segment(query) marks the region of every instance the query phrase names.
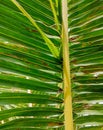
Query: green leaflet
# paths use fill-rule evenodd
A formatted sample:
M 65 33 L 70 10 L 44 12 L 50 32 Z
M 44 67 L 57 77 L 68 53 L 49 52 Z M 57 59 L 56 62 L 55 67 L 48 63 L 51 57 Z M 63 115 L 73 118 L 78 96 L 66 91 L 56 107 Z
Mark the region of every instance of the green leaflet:
M 29 107 L 25 107 L 23 108 L 18 108 L 6 110 L 0 111 L 0 116 L 1 114 L 0 118 L 1 120 L 6 119 L 10 117 L 21 116 L 36 116 L 34 117 L 43 116 L 48 116 L 49 118 L 49 116 L 53 117 L 54 115 L 58 117 L 59 116 L 64 112 L 62 110 L 57 108 L 53 108 L 47 107 L 48 108 L 42 107 L 35 107 L 27 108 Z
M 38 128 L 46 128 L 44 129 L 50 128 L 48 129 L 53 128 L 51 129 L 56 128 L 60 128 L 58 127 L 63 126 L 62 120 L 51 119 L 37 118 L 39 119 L 26 118 L 22 118 L 20 119 L 16 119 L 0 126 L 1 129 L 3 130 L 10 129 L 8 130 L 15 128 L 16 129 L 27 128 L 25 129 L 30 128 L 35 128 L 33 129 Z
M 33 103 L 46 104 L 59 104 L 63 102 L 63 100 L 58 97 L 48 95 L 42 94 L 34 94 L 20 93 L 11 93 L 7 92 L 9 93 L 4 93 L 0 94 L 0 103 L 1 105 L 5 104 L 3 105 L 7 104 L 11 104 L 26 103 L 31 103 L 29 102 Z

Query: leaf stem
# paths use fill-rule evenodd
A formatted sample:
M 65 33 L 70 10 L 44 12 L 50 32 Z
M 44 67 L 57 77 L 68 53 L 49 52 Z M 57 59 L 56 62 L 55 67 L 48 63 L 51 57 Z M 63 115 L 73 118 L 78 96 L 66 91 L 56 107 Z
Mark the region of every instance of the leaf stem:
M 71 84 L 70 69 L 70 64 L 68 44 L 68 23 L 67 10 L 68 12 L 67 5 L 67 0 L 62 0 L 62 36 L 63 52 L 63 69 L 64 85 L 64 107 L 65 123 L 65 130 L 73 130 L 73 122 L 72 107 L 72 99 L 71 88 Z

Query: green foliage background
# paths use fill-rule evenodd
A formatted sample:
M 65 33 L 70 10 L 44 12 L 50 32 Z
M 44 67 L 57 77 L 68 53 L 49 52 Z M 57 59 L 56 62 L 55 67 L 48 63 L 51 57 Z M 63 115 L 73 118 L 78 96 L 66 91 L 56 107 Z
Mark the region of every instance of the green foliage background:
M 0 118 L 1 122 L 0 127 L 1 130 L 44 130 L 48 129 L 51 130 L 55 129 L 60 130 L 64 130 L 63 107 L 63 94 L 62 61 L 62 57 L 61 30 L 62 21 L 61 10 L 61 0 L 53 0 L 53 4 L 57 14 L 59 29 L 58 29 L 54 19 L 54 16 L 50 4 L 50 0 L 17 0 L 32 17 L 40 28 L 44 32 L 46 36 L 60 52 L 60 56 L 56 57 L 52 54 L 46 42 L 40 33 L 12 2 L 11 0 L 0 0 L 0 68 Z M 76 130 L 103 130 L 103 0 L 69 0 L 68 3 L 68 21 L 69 29 L 68 27 L 70 57 L 71 71 L 73 107 L 74 121 L 74 125 Z

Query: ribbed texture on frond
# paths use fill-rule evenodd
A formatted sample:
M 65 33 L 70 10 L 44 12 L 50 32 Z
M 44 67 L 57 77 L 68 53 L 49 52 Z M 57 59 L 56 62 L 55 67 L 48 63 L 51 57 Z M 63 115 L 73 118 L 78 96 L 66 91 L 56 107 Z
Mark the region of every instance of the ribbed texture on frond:
M 62 118 L 63 112 L 62 106 L 63 100 L 62 95 L 63 91 L 60 84 L 62 83 L 62 68 L 61 61 L 53 56 L 50 51 L 44 40 L 38 31 L 10 0 L 4 0 L 0 2 L 0 25 L 1 23 L 0 32 L 1 35 L 0 40 L 0 89 L 1 93 L 0 94 L 0 106 L 1 104 L 0 118 L 1 122 L 0 129 L 5 130 L 30 130 L 35 129 L 39 130 L 52 129 L 63 129 L 63 122 Z M 28 12 L 48 38 L 53 42 L 56 47 L 59 47 L 60 43 L 60 39 L 59 32 L 56 28 L 55 25 L 53 13 L 51 9 L 49 1 L 35 0 L 25 1 L 27 0 L 18 0 L 19 4 Z
M 76 130 L 101 130 L 103 126 L 103 1 L 101 0 L 92 0 L 94 1 L 86 0 L 78 0 L 76 1 L 72 0 L 69 4 L 68 16 L 69 26 L 70 48 L 71 52 L 70 56 L 71 60 L 71 74 L 72 78 L 73 98 L 73 103 L 74 121 L 76 125 Z

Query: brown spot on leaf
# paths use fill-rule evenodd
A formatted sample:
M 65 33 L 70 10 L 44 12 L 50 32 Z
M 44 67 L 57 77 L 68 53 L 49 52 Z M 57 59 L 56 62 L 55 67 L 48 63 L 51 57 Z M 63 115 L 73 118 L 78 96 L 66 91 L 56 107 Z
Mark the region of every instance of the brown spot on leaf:
M 42 62 L 43 65 L 48 66 L 48 64 L 46 62 Z

